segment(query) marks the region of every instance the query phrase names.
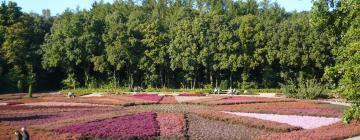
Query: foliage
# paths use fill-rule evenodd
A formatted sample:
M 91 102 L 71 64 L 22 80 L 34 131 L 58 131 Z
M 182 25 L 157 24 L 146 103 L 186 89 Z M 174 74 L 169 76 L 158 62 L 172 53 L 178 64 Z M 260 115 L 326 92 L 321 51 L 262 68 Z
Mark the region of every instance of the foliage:
M 282 90 L 277 88 L 271 88 L 269 89 L 249 89 L 250 92 L 255 93 L 282 93 Z
M 282 85 L 282 89 L 284 94 L 288 97 L 292 98 L 307 99 L 314 99 L 326 97 L 327 95 L 325 92 L 327 91 L 323 85 L 317 82 L 317 80 L 313 79 L 308 80 L 304 80 L 301 78 L 299 78 L 296 82 L 292 81 L 291 81 L 286 84 Z
M 343 118 L 343 122 L 346 123 L 350 123 L 352 120 L 357 119 L 355 120 L 360 120 L 360 108 L 357 106 L 352 106 L 352 107 L 344 112 Z
M 247 90 L 253 93 L 258 92 L 253 88 L 278 88 L 279 84 L 300 77 L 312 80 L 292 81 L 283 86 L 284 92 L 288 97 L 312 99 L 324 96 L 324 86 L 318 83 L 322 77 L 332 89 L 337 89 L 350 103 L 359 104 L 360 95 L 359 66 L 359 31 L 359 0 L 314 0 L 312 10 L 302 12 L 286 12 L 277 2 L 249 0 L 243 1 L 217 0 L 143 0 L 135 4 L 129 1 L 114 1 L 113 3 L 95 2 L 90 10 L 72 10 L 68 9 L 56 16 L 50 16 L 50 10 L 44 10 L 42 15 L 31 13 L 22 12 L 20 7 L 14 2 L 1 2 L 0 10 L 0 92 L 25 92 L 27 87 L 30 96 L 33 91 L 60 89 L 62 83 L 72 91 L 79 95 L 95 92 L 107 92 L 120 93 L 129 92 L 135 86 L 144 87 L 146 92 L 168 92 L 209 93 L 216 87 L 220 85 L 221 89 L 235 88 Z M 228 103 L 244 103 L 244 101 L 229 101 Z M 110 102 L 119 102 L 119 100 L 104 99 Z M 212 100 L 216 104 L 224 101 L 216 102 Z M 356 116 L 356 112 L 350 114 Z
M 76 89 L 76 88 L 79 84 L 79 83 L 76 78 L 74 73 L 72 73 L 68 75 L 67 78 L 62 81 L 62 82 L 65 86 L 67 88 Z

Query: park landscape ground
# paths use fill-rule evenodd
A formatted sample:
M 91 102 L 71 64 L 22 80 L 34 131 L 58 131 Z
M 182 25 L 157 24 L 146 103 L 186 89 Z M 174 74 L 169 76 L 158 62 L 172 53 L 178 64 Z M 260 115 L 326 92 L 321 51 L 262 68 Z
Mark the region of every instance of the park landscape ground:
M 347 124 L 341 123 L 342 112 L 349 107 L 317 101 L 263 97 L 245 96 L 205 95 L 197 94 L 163 95 L 159 94 L 124 94 L 120 95 L 108 94 L 68 98 L 61 94 L 54 94 L 44 93 L 34 94 L 34 98 L 24 98 L 25 94 L 0 94 L 0 139 L 8 140 L 15 139 L 14 131 L 26 126 L 33 140 L 71 139 L 245 139 L 338 139 L 344 139 L 360 135 L 360 122 L 356 121 Z

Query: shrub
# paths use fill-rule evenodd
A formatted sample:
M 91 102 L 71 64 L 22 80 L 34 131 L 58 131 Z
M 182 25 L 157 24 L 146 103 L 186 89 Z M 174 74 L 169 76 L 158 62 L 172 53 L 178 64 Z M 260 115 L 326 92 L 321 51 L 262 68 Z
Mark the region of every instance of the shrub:
M 307 99 L 313 99 L 327 97 L 327 96 L 325 93 L 326 90 L 323 85 L 322 85 L 314 79 L 306 80 L 302 80 L 301 78 L 297 80 L 297 82 L 292 81 L 288 82 L 285 86 L 283 83 L 282 88 L 282 90 L 284 94 L 288 97 L 292 98 Z
M 360 120 L 360 107 L 358 106 L 352 106 L 352 107 L 344 112 L 343 117 L 343 122 L 346 123 L 350 123 L 351 120 L 355 119 Z
M 280 89 L 275 88 L 273 89 L 269 88 L 271 89 L 252 89 L 248 90 L 251 91 L 253 93 L 280 93 L 284 92 Z
M 222 80 L 220 84 L 220 88 L 223 89 L 228 89 L 228 88 L 229 83 L 228 80 Z

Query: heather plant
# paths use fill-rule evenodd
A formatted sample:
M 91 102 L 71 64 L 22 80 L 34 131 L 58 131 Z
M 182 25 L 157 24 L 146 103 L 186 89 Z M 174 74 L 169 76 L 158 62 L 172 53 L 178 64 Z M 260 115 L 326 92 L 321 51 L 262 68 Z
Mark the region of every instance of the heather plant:
M 156 120 L 156 114 L 151 112 L 144 112 L 146 113 L 141 113 L 133 115 L 124 116 L 115 118 L 81 124 L 77 124 L 60 128 L 56 130 L 57 132 L 64 133 L 68 132 L 73 133 L 79 133 L 85 136 L 105 138 L 112 138 L 135 139 L 143 139 L 149 137 L 159 136 L 159 128 L 158 124 Z
M 163 96 L 160 96 L 156 94 L 134 94 L 136 95 L 132 95 L 132 97 L 145 100 L 148 101 L 150 101 L 158 103 L 162 100 Z
M 257 136 L 262 135 L 268 134 L 271 132 L 264 130 L 255 128 L 247 127 L 243 125 L 235 124 L 230 124 L 226 122 L 213 120 L 206 119 L 196 115 L 192 114 L 190 114 L 189 116 L 188 114 L 189 127 L 188 134 L 190 137 L 190 139 L 236 139 L 245 140 L 252 139 Z

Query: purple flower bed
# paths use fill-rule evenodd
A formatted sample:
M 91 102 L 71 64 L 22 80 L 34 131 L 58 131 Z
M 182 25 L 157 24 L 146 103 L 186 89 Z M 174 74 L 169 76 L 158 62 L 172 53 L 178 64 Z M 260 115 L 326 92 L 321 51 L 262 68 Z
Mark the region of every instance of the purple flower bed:
M 138 138 L 139 139 L 156 136 L 159 136 L 160 132 L 159 131 L 159 126 L 156 120 L 156 114 L 152 112 L 147 112 L 145 113 L 141 113 L 133 115 L 119 117 L 98 121 L 81 124 L 63 127 L 56 130 L 57 132 L 64 133 L 79 133 L 85 136 L 91 137 L 106 138 L 119 138 L 134 139 Z
M 157 103 L 161 101 L 163 97 L 164 96 L 160 96 L 156 94 L 134 94 L 136 95 L 132 95 L 132 97 L 145 100 L 148 101 L 156 102 Z

